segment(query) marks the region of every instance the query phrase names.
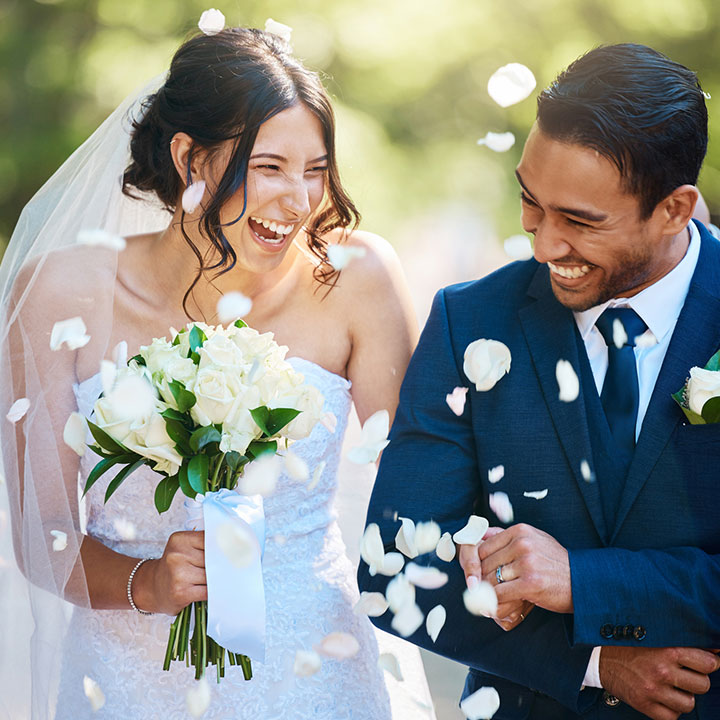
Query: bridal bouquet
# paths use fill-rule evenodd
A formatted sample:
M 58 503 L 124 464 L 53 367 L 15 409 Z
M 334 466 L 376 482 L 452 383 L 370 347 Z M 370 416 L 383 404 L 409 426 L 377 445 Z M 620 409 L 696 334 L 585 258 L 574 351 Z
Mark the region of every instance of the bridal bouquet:
M 227 328 L 194 322 L 175 334 L 173 340 L 155 339 L 116 373 L 112 363 L 103 364 L 103 394 L 94 405 L 95 422 L 87 422 L 95 442 L 90 448 L 102 458 L 86 479 L 85 494 L 110 468 L 121 467 L 107 487 L 105 503 L 134 470 L 148 464 L 159 476 L 153 500 L 159 513 L 167 511 L 179 489 L 191 500 L 185 504 L 206 509 L 205 524 L 206 566 L 210 585 L 210 544 L 226 554 L 236 568 L 256 562 L 259 598 L 238 598 L 236 590 L 229 596 L 234 608 L 251 606 L 254 601 L 261 617 L 260 646 L 264 648 L 264 604 L 260 559 L 264 528 L 262 498 L 252 486 L 239 488 L 248 496 L 244 498 L 235 491 L 247 465 L 267 454 L 271 456 L 290 441 L 307 437 L 323 414 L 324 399 L 284 358 L 287 348 L 278 346 L 271 333 L 260 334 L 239 320 Z M 171 626 L 163 669 L 168 670 L 173 659 L 194 665 L 196 678 L 200 678 L 209 664 L 216 665 L 218 681 L 224 676 L 226 648 L 208 635 L 208 602 L 195 602 L 181 611 Z M 221 523 L 213 536 L 209 536 L 207 509 L 218 496 L 230 501 L 220 510 Z M 244 654 L 227 650 L 229 665 L 241 665 L 246 680 L 252 676 L 250 659 Z M 260 518 L 260 535 L 256 540 L 252 518 L 243 523 L 239 504 L 246 501 L 252 506 L 248 517 Z M 240 514 L 241 523 L 227 524 L 224 518 Z M 246 552 L 238 551 L 238 543 L 244 544 Z M 194 632 L 189 635 L 194 610 Z

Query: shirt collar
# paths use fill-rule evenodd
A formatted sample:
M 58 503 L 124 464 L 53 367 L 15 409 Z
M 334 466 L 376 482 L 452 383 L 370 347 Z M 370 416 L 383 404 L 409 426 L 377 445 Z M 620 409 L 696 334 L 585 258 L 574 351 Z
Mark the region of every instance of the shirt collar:
M 636 295 L 629 298 L 615 298 L 584 311 L 573 313 L 583 340 L 591 333 L 597 320 L 607 307 L 630 307 L 641 317 L 657 340 L 662 341 L 665 336 L 673 330 L 686 298 L 699 255 L 701 241 L 699 232 L 695 223 L 691 221 L 688 226 L 690 242 L 684 257 L 673 269 L 653 284 Z

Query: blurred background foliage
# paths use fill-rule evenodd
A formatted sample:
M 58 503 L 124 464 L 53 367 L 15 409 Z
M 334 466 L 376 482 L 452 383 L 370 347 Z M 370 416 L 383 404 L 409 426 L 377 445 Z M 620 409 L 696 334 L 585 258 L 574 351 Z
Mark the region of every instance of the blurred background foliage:
M 699 72 L 704 88 L 718 99 L 709 100 L 712 137 L 719 121 L 715 109 L 720 96 L 720 69 L 714 49 L 719 45 L 720 17 L 715 0 L 392 0 L 209 0 L 225 14 L 229 24 L 263 26 L 268 16 L 293 27 L 294 50 L 311 67 L 321 70 L 337 107 L 341 169 L 346 183 L 364 216 L 364 227 L 386 236 L 399 248 L 414 246 L 416 256 L 428 252 L 451 254 L 454 271 L 434 282 L 477 275 L 499 251 L 502 238 L 520 231 L 518 193 L 512 173 L 534 115 L 534 96 L 505 110 L 487 96 L 487 78 L 502 64 L 521 61 L 534 71 L 540 89 L 579 54 L 599 43 L 631 41 L 649 44 Z M 206 0 L 0 0 L 0 124 L 0 250 L 6 244 L 21 208 L 43 182 L 129 92 L 166 68 L 175 48 L 195 27 Z M 700 184 L 712 211 L 720 212 L 720 145 L 712 143 Z M 508 153 L 497 154 L 475 142 L 488 131 L 514 131 L 518 141 Z

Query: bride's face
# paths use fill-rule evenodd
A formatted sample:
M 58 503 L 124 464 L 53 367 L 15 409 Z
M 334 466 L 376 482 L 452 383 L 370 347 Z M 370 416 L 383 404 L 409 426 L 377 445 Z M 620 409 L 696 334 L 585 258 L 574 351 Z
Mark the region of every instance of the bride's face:
M 293 239 L 320 204 L 326 191 L 327 155 L 321 122 L 304 104 L 298 104 L 273 116 L 260 127 L 249 160 L 247 178 L 247 207 L 239 222 L 223 229 L 237 254 L 239 266 L 255 272 L 267 271 L 279 266 Z M 222 223 L 230 223 L 242 214 L 244 202 L 244 189 L 240 189 L 221 209 Z

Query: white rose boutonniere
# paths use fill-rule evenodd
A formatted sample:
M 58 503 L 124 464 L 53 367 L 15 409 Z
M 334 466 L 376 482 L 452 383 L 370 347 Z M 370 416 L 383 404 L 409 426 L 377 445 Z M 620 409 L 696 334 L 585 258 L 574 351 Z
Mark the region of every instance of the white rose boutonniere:
M 477 391 L 487 391 L 493 388 L 498 381 L 510 370 L 511 362 L 511 354 L 509 348 L 501 342 L 483 338 L 470 343 L 465 350 L 463 370 L 470 381 L 475 384 Z
M 694 367 L 690 369 L 690 375 L 683 388 L 672 396 L 680 406 L 691 424 L 711 424 L 720 423 L 720 349 L 708 362 L 705 368 Z

